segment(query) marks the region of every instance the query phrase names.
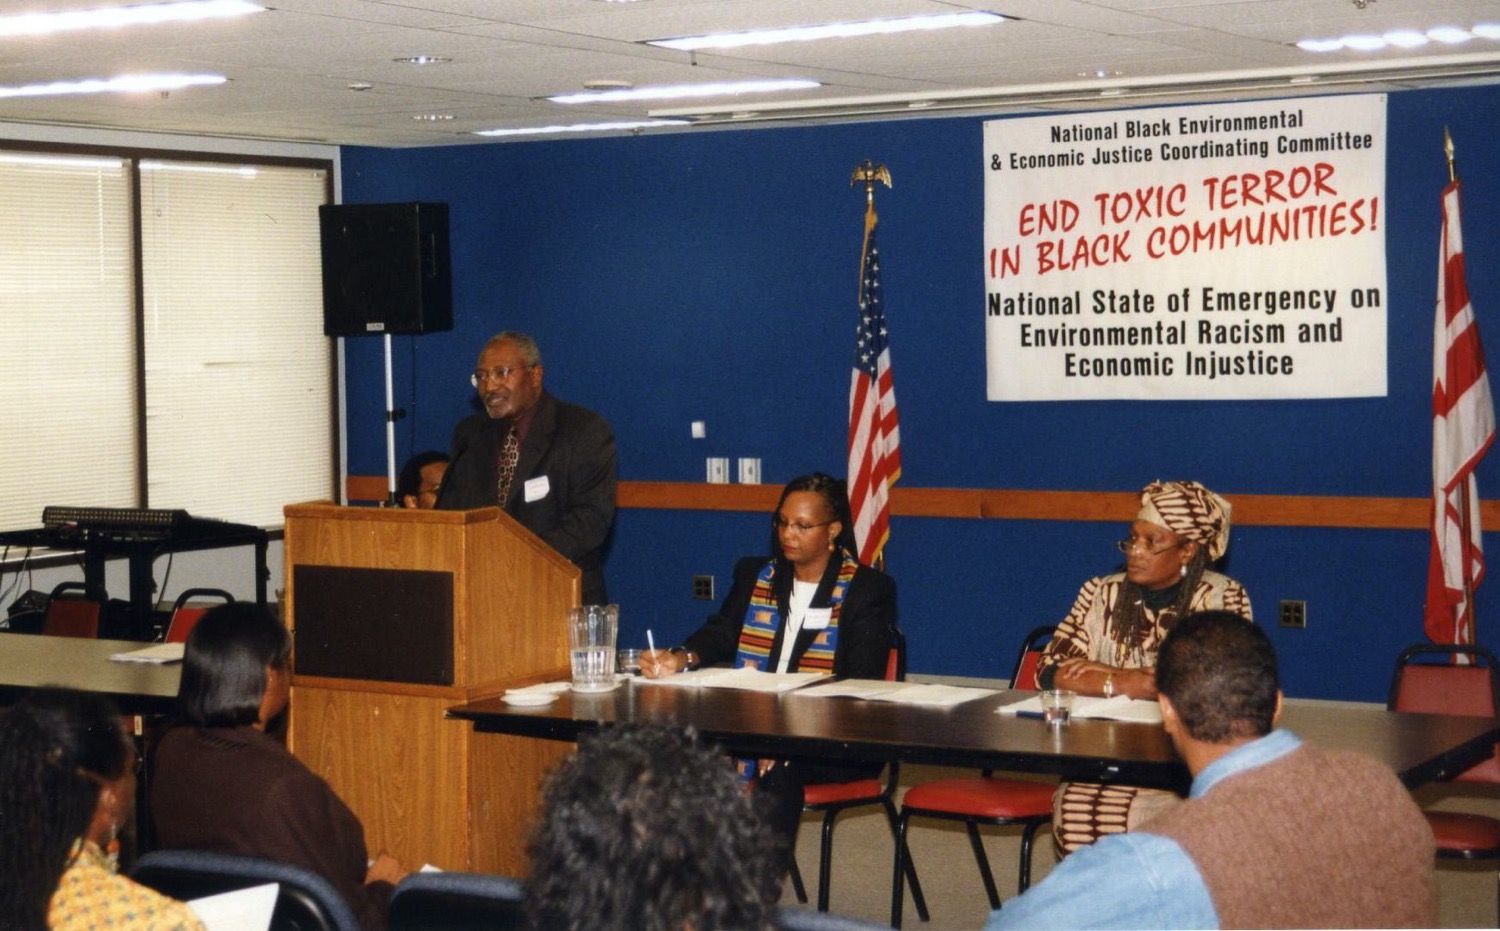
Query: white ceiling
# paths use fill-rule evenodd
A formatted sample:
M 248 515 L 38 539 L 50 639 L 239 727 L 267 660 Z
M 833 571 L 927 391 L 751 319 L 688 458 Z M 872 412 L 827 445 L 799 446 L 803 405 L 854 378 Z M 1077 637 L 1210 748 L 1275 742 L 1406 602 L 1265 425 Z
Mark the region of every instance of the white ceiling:
M 1302 38 L 1500 22 L 1500 0 L 1368 0 L 1362 10 L 1351 0 L 641 0 L 265 0 L 273 9 L 233 20 L 153 26 L 40 38 L 0 39 L 0 85 L 21 85 L 149 71 L 222 72 L 230 83 L 163 94 L 0 99 L 0 120 L 320 143 L 402 146 L 489 142 L 473 130 L 643 118 L 652 110 L 683 111 L 709 123 L 847 119 L 868 116 L 928 115 L 945 110 L 998 113 L 1344 90 L 1382 91 L 1442 84 L 1500 81 L 1500 42 L 1485 40 L 1406 51 L 1312 55 L 1293 47 Z M 975 10 L 994 11 L 1017 19 L 995 27 L 755 47 L 694 55 L 644 45 L 644 40 L 722 31 Z M 562 106 L 540 98 L 582 89 L 585 81 L 602 79 L 664 85 L 753 78 L 803 77 L 824 82 L 817 90 L 695 102 Z M 141 0 L 0 0 L 1 13 L 128 5 Z M 417 66 L 392 61 L 415 54 L 451 58 L 451 63 Z M 441 113 L 453 119 L 423 123 L 414 117 Z

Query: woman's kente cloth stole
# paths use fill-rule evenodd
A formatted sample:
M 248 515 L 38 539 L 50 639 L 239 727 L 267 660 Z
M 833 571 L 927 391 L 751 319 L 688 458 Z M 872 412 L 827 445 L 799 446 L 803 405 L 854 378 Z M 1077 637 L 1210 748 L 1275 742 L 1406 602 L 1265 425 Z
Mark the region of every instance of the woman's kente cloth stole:
M 758 575 L 741 628 L 735 667 L 768 670 L 770 666 L 770 650 L 782 621 L 778 604 L 773 593 L 776 565 L 774 559 L 767 562 Z M 792 670 L 832 672 L 841 607 L 847 589 L 858 568 L 858 563 L 850 554 L 840 551 L 841 565 L 830 598 L 830 620 L 827 628 L 819 632 Z
M 779 607 L 773 593 L 776 564 L 774 559 L 767 562 L 757 577 L 742 626 L 734 668 L 767 669 L 770 665 L 769 659 L 770 649 L 781 623 Z M 841 566 L 830 597 L 830 620 L 827 628 L 821 631 L 794 667 L 794 671 L 815 671 L 832 672 L 841 607 L 847 588 L 859 566 L 852 556 L 841 551 Z M 755 778 L 757 760 L 743 757 L 736 762 L 740 780 L 747 782 Z

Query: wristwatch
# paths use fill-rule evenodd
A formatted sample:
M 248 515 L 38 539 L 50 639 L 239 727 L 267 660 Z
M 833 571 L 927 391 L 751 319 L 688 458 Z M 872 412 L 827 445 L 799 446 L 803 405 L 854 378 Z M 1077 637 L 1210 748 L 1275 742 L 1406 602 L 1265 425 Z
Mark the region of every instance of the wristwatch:
M 1103 693 L 1106 698 L 1113 697 L 1115 692 L 1114 679 L 1114 675 L 1112 672 L 1106 675 L 1103 686 Z
M 680 645 L 670 649 L 669 652 L 683 656 L 685 663 L 685 670 L 690 671 L 697 669 L 699 665 L 699 656 L 684 646 Z

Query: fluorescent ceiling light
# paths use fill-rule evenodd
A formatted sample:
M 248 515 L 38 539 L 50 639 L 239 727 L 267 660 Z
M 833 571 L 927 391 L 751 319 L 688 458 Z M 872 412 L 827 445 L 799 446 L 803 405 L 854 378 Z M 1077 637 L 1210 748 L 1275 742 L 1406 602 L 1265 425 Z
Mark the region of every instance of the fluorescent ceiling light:
M 103 79 L 89 79 L 17 86 L 0 86 L 0 99 L 119 92 L 169 91 L 192 86 L 208 86 L 226 83 L 227 79 L 223 75 L 157 74 L 129 75 Z
M 546 97 L 554 103 L 569 104 L 598 103 L 721 96 L 810 89 L 821 86 L 820 82 L 803 79 L 779 79 L 648 87 L 584 92 Z
M 749 46 L 875 35 L 885 35 L 911 31 L 926 31 L 952 28 L 994 25 L 1006 21 L 1005 17 L 992 13 L 973 11 L 957 13 L 782 28 L 733 33 L 726 33 L 647 41 L 650 45 L 678 50 L 725 49 Z
M 630 121 L 604 122 L 503 129 L 494 129 L 474 132 L 475 135 L 492 137 L 597 132 L 620 131 L 663 126 L 686 125 L 690 122 L 686 120 L 642 120 Z
M 0 17 L 0 37 L 32 36 L 91 29 L 116 28 L 126 26 L 223 18 L 264 11 L 264 7 L 246 0 L 186 0 L 182 2 L 17 15 Z
M 1296 47 L 1304 51 L 1320 53 L 1341 51 L 1346 49 L 1363 52 L 1381 51 L 1390 48 L 1413 49 L 1435 42 L 1450 45 L 1462 44 L 1475 38 L 1500 39 L 1500 27 L 1489 23 L 1477 25 L 1468 30 L 1449 26 L 1434 27 L 1423 32 L 1412 30 L 1394 30 L 1381 35 L 1359 34 L 1323 39 L 1305 39 L 1296 43 Z

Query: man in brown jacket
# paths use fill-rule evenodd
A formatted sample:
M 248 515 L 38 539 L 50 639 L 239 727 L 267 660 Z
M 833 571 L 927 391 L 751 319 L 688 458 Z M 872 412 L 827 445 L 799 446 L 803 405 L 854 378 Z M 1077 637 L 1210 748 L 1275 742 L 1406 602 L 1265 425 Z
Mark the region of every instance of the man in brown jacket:
M 1067 858 L 1045 880 L 992 914 L 985 931 L 1018 928 L 1283 928 L 1433 927 L 1438 919 L 1433 871 L 1434 840 L 1424 818 L 1392 771 L 1365 756 L 1305 746 L 1288 731 L 1272 729 L 1282 707 L 1274 651 L 1262 630 L 1228 612 L 1203 612 L 1185 617 L 1162 643 L 1156 673 L 1164 727 L 1194 778 L 1189 797 L 1129 833 L 1107 837 Z

